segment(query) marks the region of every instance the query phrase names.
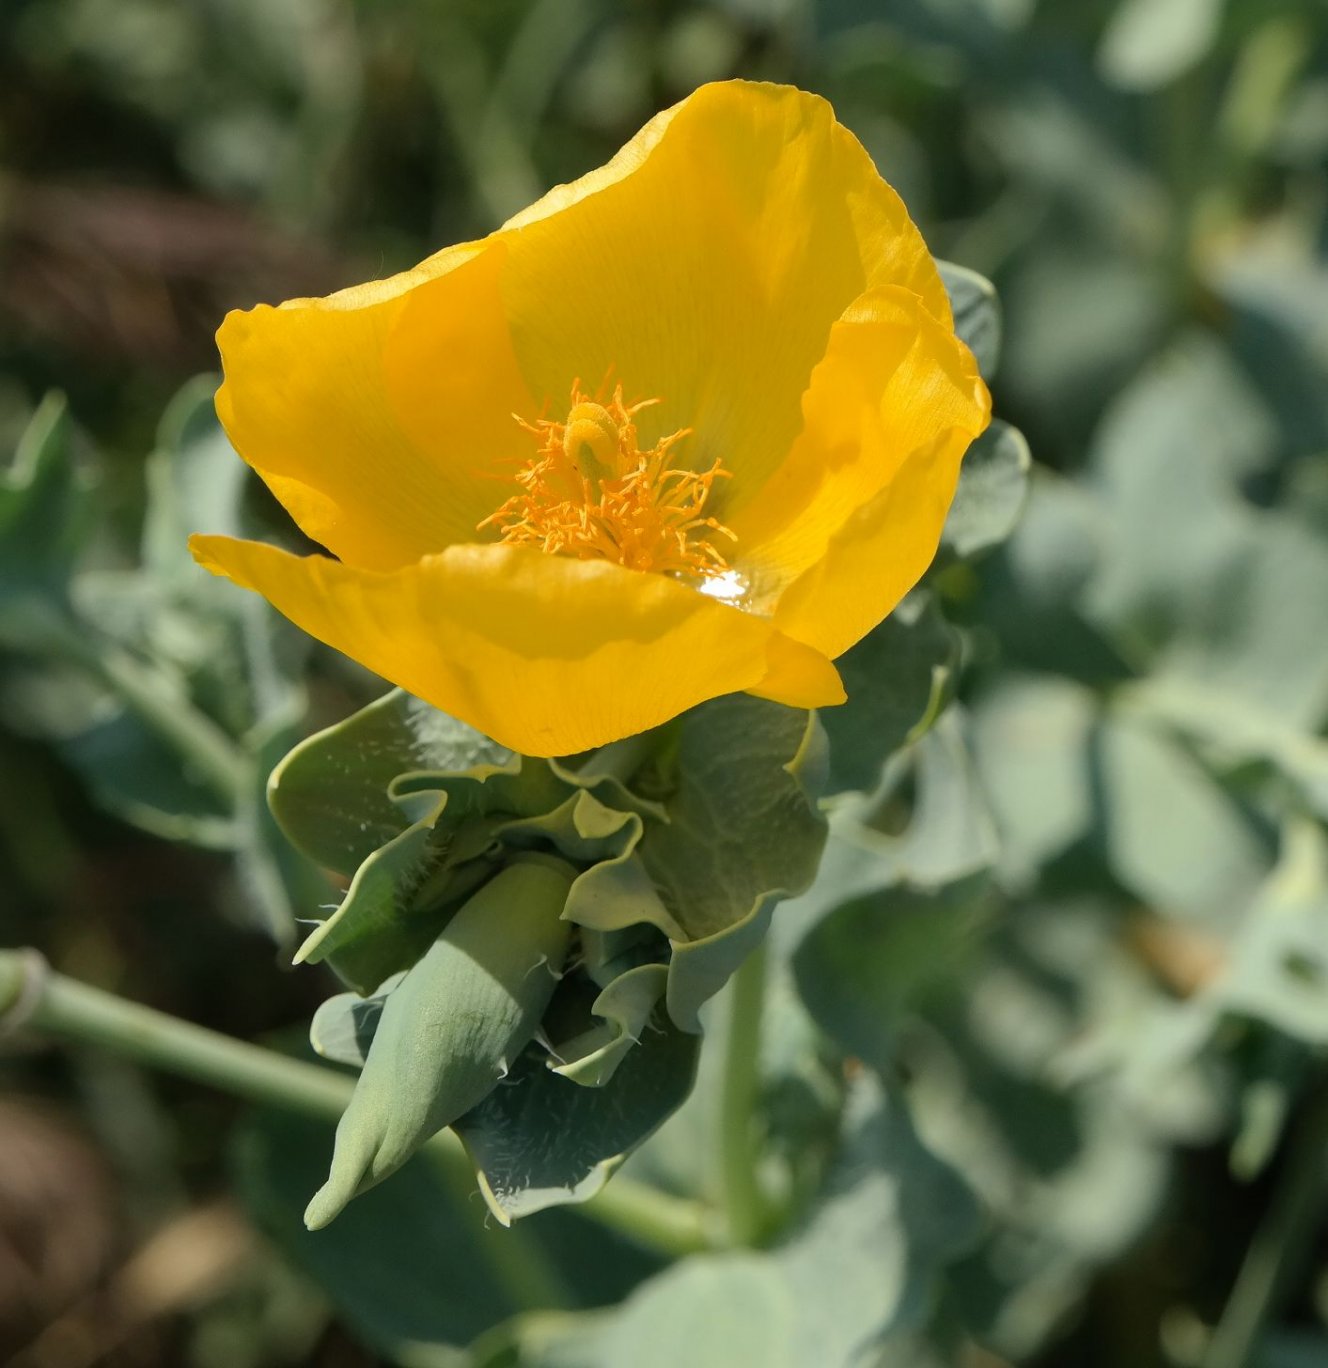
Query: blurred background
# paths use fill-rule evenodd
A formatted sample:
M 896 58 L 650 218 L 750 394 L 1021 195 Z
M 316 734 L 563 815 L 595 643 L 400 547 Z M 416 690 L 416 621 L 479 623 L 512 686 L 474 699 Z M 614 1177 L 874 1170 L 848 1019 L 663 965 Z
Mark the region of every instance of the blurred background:
M 226 309 L 331 289 L 403 268 L 442 245 L 489 231 L 544 190 L 600 164 L 651 115 L 705 81 L 739 75 L 794 83 L 827 96 L 904 198 L 935 252 L 992 278 L 1005 308 L 996 410 L 1026 433 L 1037 463 L 1023 520 L 1005 546 L 937 577 L 936 590 L 962 634 L 962 761 L 946 839 L 911 846 L 917 879 L 941 884 L 982 867 L 994 901 L 904 940 L 881 970 L 918 1132 L 963 1175 L 986 1213 L 970 1245 L 937 1271 L 930 1295 L 948 1329 L 880 1361 L 987 1368 L 1179 1368 L 1201 1364 L 1241 1273 L 1259 1325 L 1257 1368 L 1328 1366 L 1328 1074 L 1328 255 L 1328 11 L 1316 0 L 7 0 L 0 7 L 0 454 L 0 791 L 0 943 L 36 945 L 63 971 L 246 1038 L 298 1039 L 329 981 L 285 970 L 296 915 L 329 896 L 264 824 L 260 778 L 291 741 L 373 696 L 373 681 L 282 631 L 255 633 L 255 604 L 189 574 L 182 539 L 201 519 L 290 536 L 209 424 L 213 332 Z M 0 1057 L 0 1352 L 31 1368 L 113 1364 L 230 1368 L 454 1362 L 400 1352 L 341 1269 L 312 1262 L 274 1196 L 288 1136 L 217 1095 L 98 1054 L 24 1041 Z M 184 718 L 186 765 L 135 719 L 156 708 Z M 462 1342 L 502 1316 L 472 1303 L 436 1310 Z M 585 1303 L 614 1300 L 650 1268 L 626 1258 Z M 891 838 L 924 823 L 911 789 L 880 820 Z M 242 743 L 247 769 L 207 760 Z

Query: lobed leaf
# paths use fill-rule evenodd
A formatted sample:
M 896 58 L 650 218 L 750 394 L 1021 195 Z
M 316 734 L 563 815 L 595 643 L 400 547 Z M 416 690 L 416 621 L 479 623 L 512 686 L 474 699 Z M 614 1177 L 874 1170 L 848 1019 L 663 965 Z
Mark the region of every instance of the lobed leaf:
M 399 690 L 393 690 L 357 713 L 300 743 L 273 771 L 267 796 L 274 816 L 291 842 L 317 863 L 348 877 L 379 848 L 401 834 L 412 822 L 390 795 L 393 783 L 399 776 L 418 771 L 440 771 L 456 775 L 476 766 L 484 775 L 516 763 L 510 753 L 466 725 Z
M 646 1026 L 636 1047 L 623 1054 L 600 1086 L 584 1087 L 550 1069 L 543 1051 L 528 1051 L 513 1069 L 511 1077 L 456 1122 L 455 1127 L 475 1163 L 487 1203 L 502 1224 L 551 1206 L 585 1201 L 601 1189 L 626 1156 L 684 1102 L 693 1085 L 699 1040 L 658 1018 Z
M 816 875 L 827 827 L 816 801 L 825 781 L 826 741 L 817 716 L 740 694 L 714 700 L 684 715 L 676 725 L 676 787 L 664 802 L 668 822 L 650 824 L 639 848 L 641 863 L 682 936 L 674 938 L 667 1002 L 671 1017 L 685 1031 L 699 1031 L 698 1008 L 719 988 L 760 939 L 778 900 L 806 889 Z

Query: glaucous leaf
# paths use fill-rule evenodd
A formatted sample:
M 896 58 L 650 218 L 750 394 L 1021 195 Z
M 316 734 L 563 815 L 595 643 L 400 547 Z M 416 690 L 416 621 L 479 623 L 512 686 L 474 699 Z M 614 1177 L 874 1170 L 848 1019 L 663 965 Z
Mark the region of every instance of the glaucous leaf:
M 1272 852 L 1260 827 L 1200 766 L 1163 734 L 1127 716 L 1107 716 L 1099 722 L 1092 741 L 1094 770 L 1102 805 L 1102 837 L 1106 858 L 1117 879 L 1153 907 L 1165 912 L 1230 925 L 1243 910 L 1271 865 Z
M 310 1028 L 310 1044 L 317 1054 L 330 1061 L 361 1070 L 367 1060 L 370 1046 L 379 1024 L 387 997 L 400 983 L 405 976 L 404 972 L 393 976 L 382 984 L 378 991 L 366 996 L 353 992 L 342 993 L 325 1000 L 314 1013 Z
M 635 1368 L 674 1368 L 681 1360 L 700 1368 L 729 1368 L 742 1362 L 776 1368 L 799 1368 L 791 1338 L 799 1302 L 770 1261 L 752 1253 L 695 1256 L 653 1279 L 628 1300 L 597 1337 L 586 1368 L 601 1368 L 630 1363 Z
M 825 840 L 826 823 L 816 804 L 825 779 L 825 736 L 815 715 L 744 695 L 733 695 L 712 701 L 683 715 L 675 725 L 674 789 L 664 800 L 668 821 L 650 823 L 639 847 L 642 864 L 685 939 L 674 939 L 667 1001 L 670 1014 L 682 1030 L 699 1031 L 698 1009 L 728 978 L 764 934 L 772 909 L 781 898 L 804 891 L 814 879 Z
M 1002 328 L 1000 306 L 994 286 L 976 271 L 947 261 L 938 260 L 936 264 L 951 302 L 956 332 L 973 353 L 982 376 L 990 382 L 999 360 Z
M 1091 446 L 1092 480 L 1106 517 L 1097 572 L 1084 597 L 1085 610 L 1102 629 L 1127 643 L 1136 665 L 1225 692 L 1286 725 L 1318 732 L 1328 712 L 1328 637 L 1304 633 L 1301 604 L 1328 600 L 1328 550 L 1313 532 L 1277 510 L 1258 507 L 1244 496 L 1247 483 L 1268 471 L 1279 437 L 1273 416 L 1242 372 L 1210 337 L 1188 334 L 1146 370 L 1114 401 Z
M 623 1159 L 685 1101 L 693 1085 L 699 1038 L 680 1030 L 661 1014 L 646 1025 L 636 1046 L 624 1053 L 600 1086 L 586 1087 L 552 1070 L 545 1050 L 529 1050 L 514 1066 L 511 1075 L 454 1125 L 477 1168 L 487 1203 L 503 1224 L 549 1207 L 587 1200 L 602 1188 Z
M 829 746 L 829 773 L 826 794 L 871 790 L 879 783 L 884 760 L 932 723 L 949 699 L 957 658 L 957 638 L 929 594 L 914 593 L 883 622 L 836 661 L 849 699 L 845 704 L 819 713 Z
M 942 546 L 961 559 L 971 558 L 1005 541 L 1018 523 L 1028 495 L 1032 460 L 1028 445 L 1019 430 L 997 418 L 971 446 L 963 459 L 957 490 L 943 529 Z
M 792 960 L 799 994 L 817 1023 L 846 1052 L 886 1072 L 892 1067 L 895 1035 L 930 994 L 946 991 L 981 945 L 980 932 L 991 902 L 987 877 L 981 874 L 929 891 L 898 884 L 844 903 L 813 926 L 800 942 Z
M 172 399 L 159 423 L 156 448 L 147 461 L 148 498 L 143 531 L 142 560 L 145 571 L 179 587 L 183 580 L 197 595 L 209 594 L 215 581 L 199 572 L 187 548 L 188 537 L 196 531 L 241 537 L 250 532 L 242 513 L 243 494 L 251 475 L 247 466 L 238 459 L 216 416 L 213 400 L 219 377 L 204 374 L 187 383 Z M 234 611 L 242 600 L 230 594 L 213 595 L 216 606 Z
M 394 690 L 348 718 L 307 739 L 289 753 L 273 773 L 269 785 L 269 801 L 276 820 L 291 841 L 315 862 L 349 877 L 376 850 L 402 833 L 412 822 L 388 793 L 397 776 L 423 770 L 461 773 L 476 766 L 484 773 L 513 763 L 512 754 L 460 722 L 400 690 Z
M 977 1207 L 959 1177 L 920 1143 L 901 1104 L 865 1073 L 853 1084 L 838 1154 L 825 1188 L 809 1215 L 789 1237 L 766 1253 L 742 1252 L 693 1256 L 642 1285 L 616 1312 L 606 1314 L 577 1333 L 564 1327 L 555 1353 L 544 1358 L 538 1350 L 519 1359 L 530 1368 L 566 1363 L 588 1368 L 686 1363 L 728 1368 L 736 1364 L 854 1368 L 874 1345 L 919 1323 L 935 1295 L 940 1271 L 975 1240 L 979 1228 Z
M 328 899 L 330 887 L 322 871 L 291 845 L 276 823 L 266 799 L 267 778 L 294 741 L 305 712 L 302 690 L 294 685 L 287 690 L 279 684 L 261 706 L 272 705 L 249 733 L 245 748 L 249 762 L 248 780 L 235 805 L 235 856 L 237 873 L 249 906 L 283 952 L 288 952 L 293 943 L 299 918 Z
M 1274 767 L 1297 788 L 1303 802 L 1322 819 L 1328 820 L 1328 742 L 1318 735 L 1287 723 L 1284 716 L 1260 708 L 1231 690 L 1205 684 L 1202 680 L 1164 674 L 1152 676 L 1127 687 L 1122 693 L 1131 709 L 1189 741 L 1219 770 L 1235 763 L 1264 762 Z
M 1097 716 L 1097 702 L 1091 690 L 1056 675 L 1023 675 L 1011 673 L 975 701 L 972 728 L 975 764 L 999 832 L 999 865 L 1007 887 L 1024 889 L 1033 883 L 1042 866 L 1085 837 L 1094 826 L 1096 808 L 1090 745 Z
M 1319 1047 L 1328 1044 L 1328 840 L 1322 827 L 1310 820 L 1291 818 L 1284 831 L 1281 858 L 1240 924 L 1225 958 L 1225 971 L 1190 1006 L 1215 1018 L 1224 1013 L 1264 1021 L 1293 1038 Z
M 492 1361 L 477 1343 L 474 1358 L 467 1347 L 478 1337 L 482 1345 L 510 1344 L 514 1327 L 529 1328 L 531 1343 L 545 1343 L 554 1333 L 536 1334 L 535 1323 L 548 1316 L 561 1330 L 591 1318 L 567 1309 L 615 1303 L 659 1267 L 659 1261 L 630 1241 L 582 1218 L 575 1210 L 545 1212 L 539 1221 L 506 1230 L 493 1221 L 471 1185 L 429 1154 L 418 1155 L 388 1182 L 359 1197 L 330 1227 L 313 1233 L 304 1226 L 302 1211 L 331 1141 L 331 1126 L 286 1113 L 258 1109 L 242 1119 L 231 1148 L 238 1193 L 253 1221 L 326 1295 L 352 1334 L 390 1362 L 406 1368 L 471 1368 Z M 511 1359 L 492 1360 L 511 1368 Z
M 981 1210 L 957 1171 L 921 1143 L 900 1097 L 889 1093 L 877 1079 L 865 1072 L 852 1083 L 844 1116 L 840 1150 L 825 1187 L 805 1223 L 773 1254 L 797 1310 L 792 1331 L 791 1363 L 847 1368 L 860 1363 L 866 1350 L 891 1335 L 918 1327 L 925 1319 L 942 1269 L 975 1243 L 981 1228 Z
M 894 881 L 905 881 L 921 887 L 937 887 L 991 866 L 999 847 L 987 800 L 976 773 L 966 737 L 966 716 L 956 707 L 950 707 L 930 730 L 889 760 L 876 791 L 847 805 L 836 827 L 838 834 L 873 852 Z
M 57 742 L 61 754 L 75 767 L 100 805 L 141 829 L 171 840 L 183 840 L 207 849 L 234 850 L 240 837 L 238 824 L 213 787 L 181 762 L 180 756 L 128 709 L 113 710 L 106 719 Z

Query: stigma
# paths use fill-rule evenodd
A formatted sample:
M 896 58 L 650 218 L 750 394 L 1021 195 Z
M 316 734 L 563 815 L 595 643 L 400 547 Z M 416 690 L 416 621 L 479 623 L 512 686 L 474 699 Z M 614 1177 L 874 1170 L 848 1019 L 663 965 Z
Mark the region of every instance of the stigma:
M 734 540 L 732 533 L 705 510 L 716 481 L 730 477 L 718 459 L 701 472 L 679 465 L 679 448 L 692 433 L 688 428 L 677 430 L 643 451 L 639 444 L 635 415 L 659 400 L 625 403 L 621 384 L 603 402 L 584 393 L 575 381 L 565 421 L 541 419 L 531 423 L 517 417 L 517 424 L 538 443 L 536 452 L 514 477 L 519 489 L 476 529 L 495 528 L 504 543 L 535 545 L 546 553 L 612 561 L 628 568 L 708 582 L 728 572 L 728 563 L 715 544 L 716 536 Z

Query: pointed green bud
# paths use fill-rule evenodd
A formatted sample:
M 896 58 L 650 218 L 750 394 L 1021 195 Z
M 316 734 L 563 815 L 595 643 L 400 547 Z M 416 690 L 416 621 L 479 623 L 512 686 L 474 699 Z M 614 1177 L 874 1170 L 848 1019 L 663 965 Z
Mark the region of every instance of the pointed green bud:
M 538 1028 L 560 976 L 572 926 L 560 918 L 576 870 L 553 857 L 530 855 L 502 870 L 461 908 L 439 938 L 388 997 L 353 1097 L 338 1126 L 330 1176 L 308 1206 L 304 1220 L 311 1230 L 325 1226 L 357 1195 L 396 1171 L 427 1139 L 479 1103 L 495 1087 Z

